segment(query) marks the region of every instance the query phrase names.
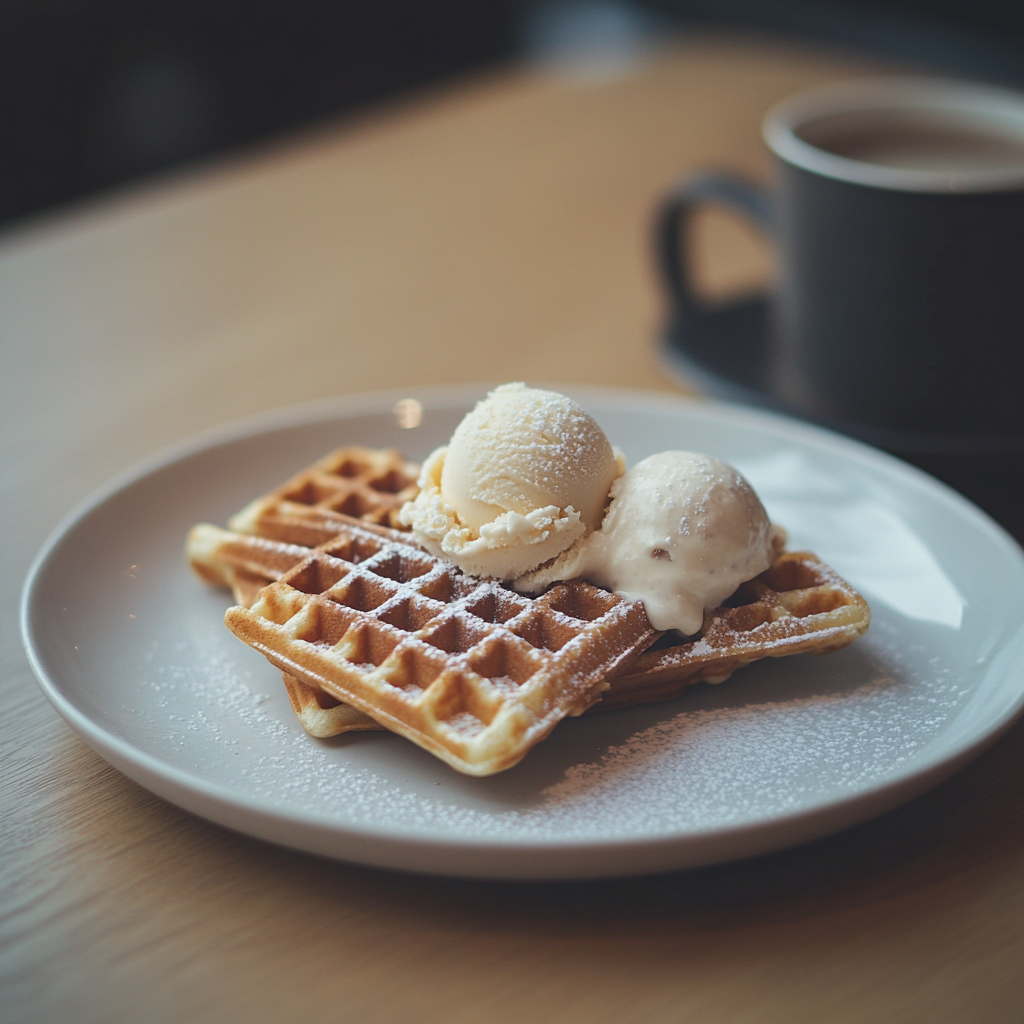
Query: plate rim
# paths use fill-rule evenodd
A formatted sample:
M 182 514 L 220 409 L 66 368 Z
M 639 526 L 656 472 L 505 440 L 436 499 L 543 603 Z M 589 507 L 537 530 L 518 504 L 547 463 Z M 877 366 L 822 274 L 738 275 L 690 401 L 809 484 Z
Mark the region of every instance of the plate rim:
M 1010 707 L 933 764 L 907 766 L 873 787 L 762 821 L 659 837 L 552 839 L 544 837 L 436 837 L 411 829 L 331 822 L 315 812 L 293 810 L 237 792 L 173 765 L 103 728 L 72 702 L 48 671 L 32 623 L 37 586 L 51 558 L 80 523 L 121 492 L 165 468 L 222 445 L 292 428 L 366 415 L 385 415 L 398 400 L 413 397 L 433 410 L 466 408 L 493 386 L 484 383 L 430 386 L 357 393 L 278 407 L 211 427 L 172 443 L 129 465 L 79 502 L 55 526 L 31 561 L 20 595 L 21 642 L 38 686 L 66 723 L 108 762 L 158 796 L 224 827 L 293 848 L 376 866 L 432 874 L 511 879 L 595 878 L 655 872 L 725 862 L 792 846 L 845 829 L 898 806 L 945 780 L 997 741 L 1024 711 L 1024 686 Z M 773 411 L 666 392 L 557 383 L 548 385 L 582 401 L 625 412 L 638 408 L 695 412 L 701 419 L 727 419 L 731 425 L 752 426 L 770 421 L 778 436 L 792 435 L 839 449 L 859 463 L 887 468 L 915 487 L 951 503 L 1000 545 L 1010 549 L 1024 573 L 1024 552 L 1009 533 L 968 499 L 919 468 L 859 441 Z M 395 855 L 337 852 L 338 843 L 315 841 L 348 838 L 355 847 L 393 847 Z M 282 839 L 273 825 L 292 825 L 307 833 L 304 840 Z M 232 809 L 260 820 L 256 828 L 230 822 Z M 602 854 L 595 863 L 584 866 L 549 863 Z M 709 852 L 722 845 L 737 848 L 732 855 Z M 416 852 L 437 863 L 412 863 Z M 473 856 L 488 856 L 488 864 L 473 865 Z

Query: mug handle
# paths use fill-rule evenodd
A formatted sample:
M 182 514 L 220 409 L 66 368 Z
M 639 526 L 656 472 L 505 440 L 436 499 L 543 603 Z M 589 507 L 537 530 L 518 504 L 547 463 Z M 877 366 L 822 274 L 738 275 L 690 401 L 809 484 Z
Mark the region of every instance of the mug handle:
M 728 207 L 747 217 L 771 236 L 774 226 L 774 204 L 770 193 L 764 188 L 737 176 L 721 173 L 708 172 L 688 177 L 679 182 L 665 200 L 658 215 L 656 227 L 656 248 L 664 281 L 672 302 L 673 316 L 677 329 L 684 333 L 722 305 L 703 302 L 694 292 L 688 267 L 687 245 L 692 213 L 701 205 L 715 203 Z

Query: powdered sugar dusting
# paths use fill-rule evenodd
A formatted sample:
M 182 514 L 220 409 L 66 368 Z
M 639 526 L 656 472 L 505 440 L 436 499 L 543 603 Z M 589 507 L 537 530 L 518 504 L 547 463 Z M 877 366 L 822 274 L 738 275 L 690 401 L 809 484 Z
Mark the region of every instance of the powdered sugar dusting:
M 866 718 L 881 718 L 880 709 L 886 704 L 885 693 L 895 682 L 884 678 L 848 694 L 809 698 L 787 702 L 783 710 L 770 702 L 714 711 L 679 712 L 607 751 L 598 762 L 573 766 L 562 781 L 546 789 L 545 796 L 559 807 L 582 799 L 601 805 L 609 823 L 621 820 L 623 811 L 640 798 L 649 824 L 671 820 L 675 829 L 686 830 L 759 819 L 769 805 L 776 813 L 799 809 L 807 798 L 822 797 L 824 760 L 834 769 L 837 756 L 845 776 L 836 788 L 852 791 L 878 773 L 879 760 L 897 763 L 906 756 L 887 757 L 887 737 L 856 728 Z M 875 705 L 873 713 L 864 704 Z M 778 784 L 785 777 L 785 789 Z
M 903 649 L 896 626 L 882 617 L 867 640 L 830 657 L 832 683 L 822 691 L 818 658 L 760 664 L 721 687 L 699 686 L 676 702 L 563 723 L 522 765 L 492 779 L 465 779 L 400 738 L 385 734 L 361 734 L 320 742 L 306 735 L 291 715 L 279 677 L 258 655 L 236 650 L 205 631 L 173 643 L 155 643 L 146 658 L 145 703 L 157 741 L 177 761 L 187 758 L 196 772 L 288 813 L 310 814 L 345 827 L 372 827 L 444 838 L 524 842 L 601 841 L 694 833 L 766 820 L 851 794 L 894 775 L 942 731 L 968 692 L 942 656 L 932 658 L 926 675 L 917 670 L 921 653 Z
M 446 499 L 457 508 L 471 528 L 476 529 L 474 502 L 526 515 L 533 510 L 551 505 L 563 510 L 573 505 L 592 529 L 599 523 L 609 488 L 616 475 L 616 463 L 609 441 L 595 420 L 573 400 L 555 392 L 529 388 L 520 383 L 497 387 L 464 418 L 450 439 L 441 486 Z

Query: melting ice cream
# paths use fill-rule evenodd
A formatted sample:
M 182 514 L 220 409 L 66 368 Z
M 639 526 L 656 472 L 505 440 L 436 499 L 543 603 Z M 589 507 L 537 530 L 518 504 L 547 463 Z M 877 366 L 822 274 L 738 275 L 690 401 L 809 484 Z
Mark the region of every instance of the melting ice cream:
M 772 560 L 774 530 L 757 495 L 739 471 L 710 456 L 684 451 L 667 451 L 643 460 L 612 484 L 612 500 L 602 527 L 550 564 L 515 581 L 515 588 L 524 592 L 542 589 L 553 581 L 582 576 L 629 599 L 643 601 L 651 625 L 658 630 L 676 629 L 688 635 L 700 631 L 705 611 L 720 605 L 740 584 L 767 569 Z

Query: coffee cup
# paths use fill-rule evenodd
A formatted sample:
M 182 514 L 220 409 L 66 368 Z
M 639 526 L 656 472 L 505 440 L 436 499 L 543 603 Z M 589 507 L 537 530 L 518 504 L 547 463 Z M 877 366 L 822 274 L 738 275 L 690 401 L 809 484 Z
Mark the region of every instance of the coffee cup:
M 898 78 L 860 80 L 821 88 L 790 98 L 768 112 L 762 134 L 776 159 L 776 183 L 770 191 L 731 175 L 711 172 L 688 176 L 671 192 L 658 216 L 658 256 L 672 304 L 667 350 L 692 380 L 719 395 L 756 401 L 828 424 L 906 455 L 957 450 L 964 455 L 1024 451 L 1024 95 L 994 87 L 936 79 Z M 777 249 L 778 279 L 770 295 L 718 306 L 700 298 L 690 278 L 688 229 L 693 211 L 708 202 L 734 208 L 767 230 Z

